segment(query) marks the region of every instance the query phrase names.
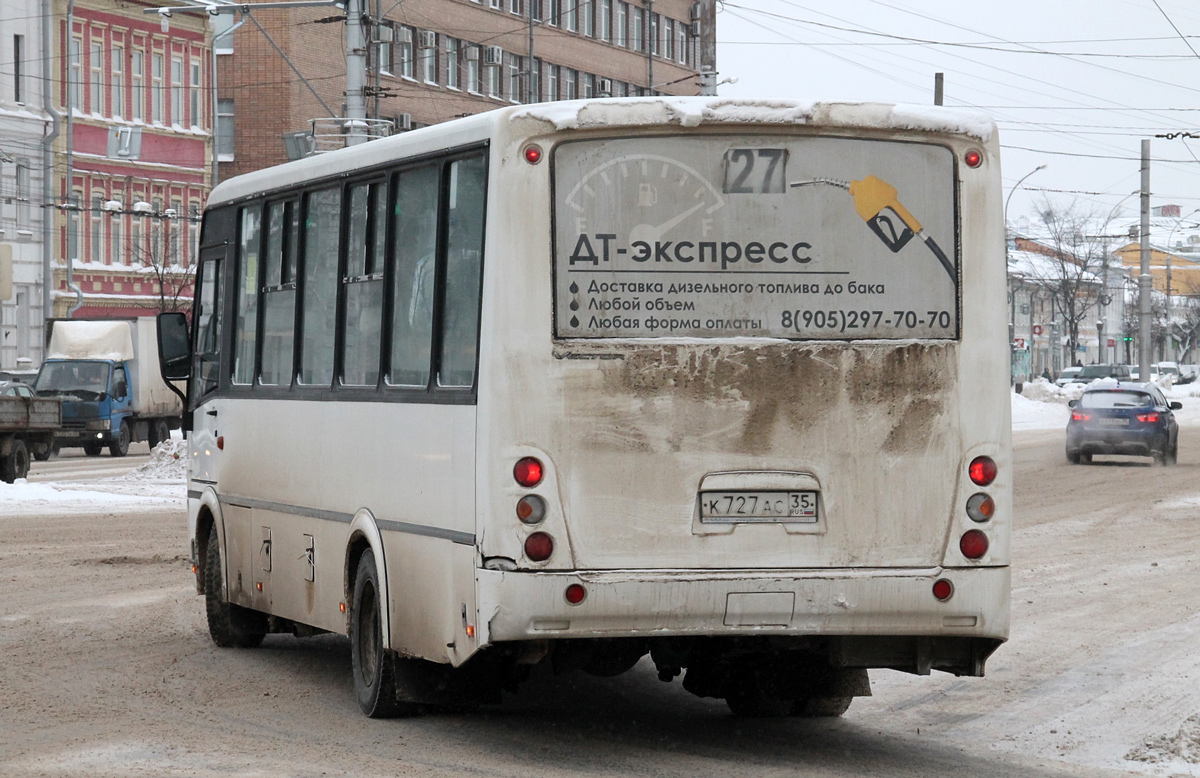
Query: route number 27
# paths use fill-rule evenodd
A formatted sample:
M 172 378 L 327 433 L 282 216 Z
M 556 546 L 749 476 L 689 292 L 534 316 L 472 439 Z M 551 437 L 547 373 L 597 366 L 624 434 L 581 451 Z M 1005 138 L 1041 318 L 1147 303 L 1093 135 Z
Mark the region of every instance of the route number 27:
M 730 149 L 725 154 L 725 174 L 723 191 L 728 194 L 765 194 L 784 193 L 786 189 L 786 173 L 787 149 L 758 148 L 756 149 Z

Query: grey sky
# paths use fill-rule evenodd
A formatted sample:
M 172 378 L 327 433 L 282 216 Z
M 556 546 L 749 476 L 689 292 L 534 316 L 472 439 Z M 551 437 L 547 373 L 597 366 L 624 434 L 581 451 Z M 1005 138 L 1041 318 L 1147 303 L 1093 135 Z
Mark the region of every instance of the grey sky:
M 1009 218 L 1031 213 L 1045 195 L 1065 205 L 1075 199 L 1103 216 L 1119 205 L 1117 218 L 1135 216 L 1138 197 L 1124 198 L 1140 186 L 1140 139 L 1189 130 L 1200 136 L 1200 53 L 1200 6 L 1191 0 L 1111 0 L 1003 0 L 998 2 L 925 0 L 734 0 L 718 4 L 718 67 L 721 78 L 737 77 L 738 81 L 720 86 L 720 95 L 933 103 L 934 72 L 945 72 L 945 105 L 978 108 L 999 122 L 1005 196 L 1017 181 L 1042 163 L 1049 166 L 1029 177 L 1012 198 Z M 1200 207 L 1200 138 L 1193 140 L 1152 139 L 1151 205 L 1180 204 L 1184 215 Z M 1200 223 L 1200 211 L 1186 221 Z

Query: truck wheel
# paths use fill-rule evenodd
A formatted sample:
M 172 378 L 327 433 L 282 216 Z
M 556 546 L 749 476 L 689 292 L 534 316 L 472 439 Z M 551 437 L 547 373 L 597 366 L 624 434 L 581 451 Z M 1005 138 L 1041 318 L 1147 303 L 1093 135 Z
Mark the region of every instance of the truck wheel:
M 112 457 L 123 457 L 127 455 L 131 440 L 131 432 L 129 422 L 123 421 L 120 427 L 117 436 L 109 443 L 109 451 Z
M 102 450 L 102 444 L 94 442 L 92 443 L 86 443 L 82 446 L 84 451 L 87 456 L 92 457 L 99 456 Z
M 152 450 L 160 443 L 170 439 L 170 431 L 166 420 L 160 419 L 150 421 L 148 429 L 148 445 Z
M 207 621 L 211 638 L 218 647 L 252 648 L 261 645 L 267 630 L 266 615 L 227 602 L 222 593 L 222 582 L 223 578 L 219 540 L 215 524 L 209 533 L 205 571 L 205 598 Z
M 387 718 L 403 715 L 410 715 L 419 711 L 419 706 L 397 700 L 396 680 L 393 654 L 384 648 L 382 638 L 381 601 L 378 575 L 372 550 L 367 548 L 361 557 L 355 581 L 349 637 L 352 651 L 352 673 L 357 700 L 363 713 L 372 718 Z
M 792 716 L 815 718 L 820 717 L 839 717 L 845 714 L 852 702 L 853 697 L 815 697 L 796 700 L 791 711 Z
M 56 450 L 53 446 L 47 445 L 34 451 L 33 456 L 35 460 L 41 462 L 48 461 L 55 452 Z
M 12 484 L 15 480 L 26 478 L 30 467 L 30 456 L 23 440 L 14 439 L 11 444 L 11 449 L 8 457 L 0 459 L 0 480 Z

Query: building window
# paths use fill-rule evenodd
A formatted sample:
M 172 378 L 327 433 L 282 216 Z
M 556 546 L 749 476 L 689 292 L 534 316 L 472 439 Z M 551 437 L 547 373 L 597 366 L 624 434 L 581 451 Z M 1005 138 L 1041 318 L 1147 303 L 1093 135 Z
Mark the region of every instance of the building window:
M 534 59 L 533 64 L 529 67 L 526 75 L 529 84 L 528 101 L 532 103 L 540 102 L 540 76 L 543 62 L 539 59 Z
M 413 38 L 416 31 L 410 27 L 403 27 L 399 29 L 399 36 L 398 54 L 400 58 L 400 75 L 410 79 L 414 78 L 414 47 Z
M 438 84 L 438 62 L 437 35 L 434 33 L 434 47 L 421 49 L 421 55 L 423 63 L 423 77 L 425 82 L 431 84 Z
M 124 253 L 122 243 L 122 225 L 121 221 L 122 215 L 115 213 L 111 217 L 111 222 L 109 226 L 109 234 L 110 242 L 109 255 L 111 264 L 122 264 Z
M 13 50 L 14 102 L 19 103 L 24 103 L 23 73 L 24 39 L 24 35 L 13 35 Z
M 234 99 L 218 99 L 217 116 L 216 138 L 218 161 L 233 161 L 235 152 L 235 110 Z
M 595 37 L 594 18 L 594 2 L 591 0 L 586 0 L 579 3 L 579 12 L 582 18 L 581 20 L 582 32 L 585 36 L 591 37 Z
M 644 13 L 644 9 L 634 7 L 632 10 L 633 16 L 631 43 L 631 48 L 639 52 L 645 51 L 644 28 L 645 22 Z
M 663 18 L 663 41 L 664 47 L 663 54 L 664 58 L 670 60 L 674 59 L 674 21 L 668 18 Z
M 508 63 L 509 81 L 508 98 L 513 102 L 520 102 L 523 96 L 521 72 L 521 58 L 515 54 L 507 54 Z
M 16 206 L 16 217 L 18 229 L 28 229 L 30 225 L 30 197 L 31 193 L 30 180 L 30 167 L 28 161 L 18 160 L 15 167 L 17 201 Z
M 629 7 L 628 3 L 618 0 L 616 7 L 615 33 L 614 40 L 615 44 L 621 47 L 626 47 L 628 43 L 627 30 L 628 32 L 628 17 Z
M 163 55 L 158 53 L 152 53 L 151 87 L 151 120 L 155 123 L 161 124 L 163 120 Z
M 192 60 L 190 64 L 191 76 L 189 90 L 190 123 L 193 128 L 201 128 L 204 124 L 201 109 L 201 66 L 199 60 Z
M 489 0 L 489 7 L 493 9 L 502 10 L 502 0 Z
M 558 89 L 559 73 L 558 65 L 548 64 L 545 67 L 545 99 L 548 101 L 555 101 L 559 99 Z
M 488 96 L 495 98 L 499 98 L 501 93 L 500 89 L 501 75 L 500 71 L 501 67 L 492 65 L 485 67 L 484 78 L 486 82 L 486 89 Z
M 380 23 L 380 29 L 386 31 L 380 37 L 388 39 L 376 43 L 372 50 L 376 59 L 375 65 L 379 72 L 390 75 L 393 73 L 393 42 L 396 32 L 389 23 Z
M 599 0 L 597 10 L 598 20 L 599 38 L 605 41 L 611 42 L 612 38 L 612 0 Z
M 124 67 L 124 60 L 125 52 L 124 47 L 114 45 L 111 52 L 111 68 L 112 72 L 111 83 L 111 108 L 112 116 L 116 118 L 124 118 L 125 114 L 124 103 L 125 88 Z
M 233 14 L 217 14 L 213 19 L 213 43 L 214 53 L 220 55 L 234 53 L 233 35 L 227 32 L 233 27 L 234 21 Z
M 688 35 L 687 26 L 684 22 L 680 22 L 676 25 L 677 45 L 676 54 L 678 62 L 685 65 L 687 61 L 688 41 Z
M 577 8 L 577 4 L 580 0 L 563 0 L 566 3 L 564 15 L 564 27 L 572 32 L 577 31 L 577 19 L 578 15 Z
M 104 81 L 103 64 L 103 48 L 98 32 L 93 32 L 90 48 L 90 76 L 89 99 L 89 109 L 92 114 L 104 115 L 103 96 L 103 85 Z
M 522 0 L 509 0 L 508 9 L 510 13 L 518 15 L 523 15 L 522 4 Z
M 81 233 L 80 212 L 77 207 L 73 207 L 68 210 L 67 227 L 67 249 L 68 257 L 73 261 L 80 261 Z M 76 189 L 72 191 L 71 206 L 77 206 L 83 202 L 82 190 Z
M 162 198 L 156 196 L 151 200 L 154 217 L 151 219 L 150 240 L 147 252 L 146 263 L 160 267 L 166 264 L 163 260 L 163 242 L 162 219 L 160 215 L 163 209 Z
M 168 219 L 168 227 L 171 237 L 170 264 L 177 266 L 184 262 L 183 249 L 184 244 L 182 240 L 183 226 L 185 222 L 183 216 L 182 203 L 180 199 L 171 199 L 171 208 L 175 215 Z
M 472 45 L 466 55 L 466 87 L 469 92 L 476 93 L 480 93 L 480 60 L 481 52 L 480 47 L 476 45 Z
M 82 77 L 81 60 L 82 40 L 78 37 L 72 37 L 70 43 L 69 66 L 68 101 L 70 110 L 82 112 Z
M 561 68 L 563 87 L 563 98 L 566 100 L 573 100 L 577 98 L 576 85 L 576 72 L 573 68 Z
M 656 13 L 650 13 L 649 37 L 650 53 L 657 56 L 660 52 L 659 39 L 659 21 L 660 15 Z
M 563 0 L 548 0 L 548 21 L 551 26 L 559 26 L 562 12 L 562 6 Z
M 460 63 L 460 44 L 459 40 L 452 38 L 446 38 L 445 45 L 446 71 L 446 86 L 453 89 L 460 89 L 460 75 L 459 71 Z
M 130 107 L 132 120 L 140 122 L 144 120 L 144 103 L 145 99 L 144 84 L 144 52 L 135 50 L 131 52 L 130 67 L 131 97 Z
M 583 98 L 590 99 L 595 97 L 595 76 L 591 73 L 582 76 Z
M 182 127 L 184 123 L 183 110 L 183 84 L 184 78 L 182 58 L 172 58 L 171 65 L 171 124 Z
M 104 263 L 104 236 L 103 232 L 104 200 L 103 195 L 93 193 L 91 200 L 90 218 L 91 224 L 89 262 Z
M 542 21 L 543 13 L 542 0 L 528 0 L 529 6 L 529 12 L 533 21 L 537 22 Z

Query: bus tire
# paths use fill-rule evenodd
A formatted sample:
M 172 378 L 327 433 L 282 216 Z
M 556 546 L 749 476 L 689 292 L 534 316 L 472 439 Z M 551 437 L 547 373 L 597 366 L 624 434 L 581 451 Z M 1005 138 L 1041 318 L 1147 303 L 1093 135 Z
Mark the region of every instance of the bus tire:
M 205 571 L 205 598 L 207 622 L 211 639 L 219 647 L 253 648 L 259 646 L 264 640 L 267 628 L 265 615 L 227 602 L 222 593 L 222 567 L 218 533 L 215 523 L 209 533 Z
M 129 420 L 123 420 L 116 436 L 109 444 L 109 451 L 111 456 L 116 457 L 123 457 L 127 455 L 131 441 L 131 432 Z
M 10 451 L 7 457 L 0 458 L 0 480 L 12 484 L 15 480 L 26 478 L 30 467 L 30 456 L 24 441 L 20 439 L 12 439 L 10 446 Z
M 357 701 L 363 713 L 372 718 L 387 718 L 418 713 L 419 705 L 398 701 L 395 663 L 397 659 L 393 653 L 384 648 L 383 643 L 379 578 L 372 549 L 368 548 L 363 552 L 355 579 L 349 634 L 351 646 L 352 672 Z
M 794 702 L 791 712 L 792 716 L 817 718 L 822 717 L 839 717 L 845 714 L 852 703 L 853 697 L 832 697 L 799 699 Z

